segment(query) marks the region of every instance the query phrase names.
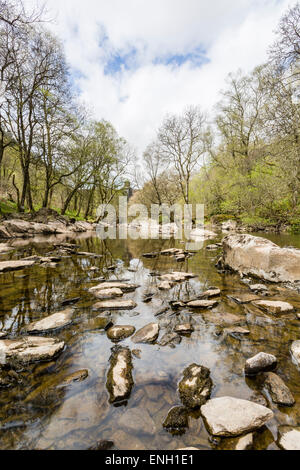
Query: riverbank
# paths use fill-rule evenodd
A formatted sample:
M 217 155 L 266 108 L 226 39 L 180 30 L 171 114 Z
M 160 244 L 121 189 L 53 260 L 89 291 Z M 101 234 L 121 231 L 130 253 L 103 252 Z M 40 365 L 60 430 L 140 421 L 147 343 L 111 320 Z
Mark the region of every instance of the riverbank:
M 7 216 L 0 221 L 0 239 L 4 240 L 22 238 L 30 238 L 39 235 L 53 235 L 73 233 L 77 233 L 92 232 L 96 230 L 96 224 L 91 223 L 84 221 L 80 221 L 64 216 L 59 215 L 56 211 L 49 209 L 42 209 L 33 214 L 11 214 Z

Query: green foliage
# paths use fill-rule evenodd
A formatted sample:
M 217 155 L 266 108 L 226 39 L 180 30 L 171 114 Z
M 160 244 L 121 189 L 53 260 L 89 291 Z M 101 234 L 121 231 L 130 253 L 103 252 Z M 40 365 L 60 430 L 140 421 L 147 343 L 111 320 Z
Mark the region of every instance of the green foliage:
M 10 201 L 5 200 L 1 200 L 0 203 L 0 214 L 5 215 L 17 212 L 17 205 L 14 203 Z

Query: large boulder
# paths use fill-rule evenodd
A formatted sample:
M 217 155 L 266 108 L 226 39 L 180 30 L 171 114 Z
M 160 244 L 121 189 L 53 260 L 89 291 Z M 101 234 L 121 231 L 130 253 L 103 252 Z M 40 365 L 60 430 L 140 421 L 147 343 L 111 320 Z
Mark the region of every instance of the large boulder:
M 121 348 L 117 347 L 114 350 L 110 360 L 110 368 L 108 373 L 107 378 L 106 386 L 110 396 L 110 402 L 114 403 L 126 400 L 129 398 L 132 389 L 134 384 L 132 376 L 132 356 L 130 350 L 127 348 Z
M 64 342 L 57 339 L 40 337 L 26 337 L 16 340 L 4 340 L 0 341 L 0 364 L 7 364 L 11 365 L 18 364 L 28 364 L 40 361 L 48 361 L 55 357 L 62 352 L 65 346 Z
M 201 412 L 210 433 L 215 436 L 221 436 L 225 437 L 236 436 L 251 432 L 264 426 L 267 422 L 273 418 L 273 412 L 265 407 L 249 401 L 230 397 L 223 397 L 210 400 L 201 407 Z
M 223 262 L 224 266 L 238 272 L 242 275 L 253 275 L 272 282 L 295 282 L 300 280 L 300 250 L 292 248 L 281 248 L 275 244 L 268 240 L 260 237 L 256 237 L 246 234 L 227 235 L 223 240 Z
M 200 366 L 196 364 L 193 364 L 183 371 L 183 378 L 179 384 L 179 392 L 180 398 L 183 404 L 188 408 L 193 409 L 197 408 L 201 406 L 207 401 L 210 396 L 213 385 L 210 376 L 210 371 L 206 367 Z

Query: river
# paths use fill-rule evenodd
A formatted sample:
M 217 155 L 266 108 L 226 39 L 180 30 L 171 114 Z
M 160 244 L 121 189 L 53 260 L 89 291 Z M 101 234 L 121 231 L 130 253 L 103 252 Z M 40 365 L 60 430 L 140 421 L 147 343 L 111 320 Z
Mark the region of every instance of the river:
M 212 397 L 230 396 L 264 402 L 274 411 L 274 419 L 254 435 L 254 450 L 277 449 L 278 428 L 283 425 L 300 426 L 300 390 L 299 371 L 290 356 L 290 342 L 300 339 L 300 323 L 295 314 L 277 317 L 262 313 L 250 304 L 240 305 L 227 297 L 234 294 L 249 293 L 249 288 L 236 274 L 218 272 L 214 264 L 220 253 L 203 249 L 180 265 L 172 257 L 142 258 L 142 254 L 175 246 L 184 247 L 180 242 L 133 240 L 104 242 L 94 237 L 63 240 L 80 245 L 80 251 L 103 255 L 102 258 L 72 255 L 63 257 L 59 264 L 48 266 L 36 265 L 24 271 L 0 274 L 0 331 L 8 333 L 10 338 L 19 337 L 29 323 L 63 309 L 62 304 L 66 299 L 81 298 L 74 306 L 73 324 L 51 335 L 66 341 L 66 348 L 57 359 L 48 363 L 38 363 L 15 371 L 17 378 L 11 387 L 0 389 L 0 449 L 88 449 L 101 440 L 113 441 L 116 449 L 133 450 L 172 450 L 189 447 L 205 450 L 231 447 L 228 440 L 211 438 L 198 411 L 189 413 L 189 427 L 180 435 L 172 435 L 163 428 L 162 424 L 171 408 L 181 404 L 177 389 L 183 370 L 191 364 L 196 363 L 210 368 L 213 385 Z M 101 312 L 92 310 L 96 300 L 87 290 L 96 285 L 101 277 L 108 279 L 126 279 L 140 286 L 136 291 L 125 296 L 134 300 L 138 305 L 133 311 L 113 312 L 110 320 L 116 325 L 132 325 L 137 329 L 155 321 L 160 322 L 160 337 L 179 324 L 190 322 L 195 329 L 191 335 L 183 336 L 180 344 L 162 347 L 158 345 L 134 345 L 129 337 L 120 344 L 140 351 L 140 357 L 134 357 L 133 366 L 134 386 L 126 406 L 115 406 L 110 403 L 105 381 L 113 344 L 107 337 L 106 332 L 98 327 Z M 276 355 L 279 363 L 277 372 L 288 386 L 296 399 L 294 407 L 280 407 L 273 404 L 267 392 L 262 389 L 258 379 L 244 378 L 245 360 L 261 351 Z M 211 286 L 222 289 L 220 304 L 212 311 L 199 313 L 187 311 L 171 312 L 155 317 L 156 313 L 172 300 L 190 300 Z M 19 259 L 37 254 L 44 255 L 53 250 L 56 240 L 44 238 L 37 242 L 20 240 L 14 243 L 14 252 L 0 256 L 0 260 Z M 173 271 L 194 272 L 198 277 L 167 292 L 157 291 L 158 278 L 149 273 L 165 273 Z M 237 315 L 250 332 L 248 336 L 222 335 L 215 313 L 229 313 Z M 300 294 L 277 285 L 268 285 L 271 299 L 289 301 L 300 311 Z M 300 236 L 278 235 L 267 235 L 268 238 L 282 246 L 292 245 L 300 248 Z M 65 376 L 82 369 L 88 370 L 88 378 L 67 386 L 60 386 Z M 150 303 L 143 303 L 144 295 L 150 292 L 156 294 Z M 4 368 L 1 373 L 5 379 L 9 371 Z M 113 265 L 115 270 L 108 269 Z

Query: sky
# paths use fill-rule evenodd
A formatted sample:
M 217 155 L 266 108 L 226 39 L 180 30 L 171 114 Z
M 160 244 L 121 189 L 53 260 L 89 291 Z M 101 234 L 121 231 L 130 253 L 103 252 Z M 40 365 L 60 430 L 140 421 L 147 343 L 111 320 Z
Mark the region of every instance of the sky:
M 138 157 L 155 137 L 157 130 L 167 113 L 181 113 L 187 106 L 198 105 L 206 112 L 212 115 L 216 102 L 220 99 L 219 91 L 224 88 L 227 75 L 239 69 L 248 72 L 266 60 L 268 48 L 274 40 L 274 32 L 283 13 L 297 2 L 290 0 L 84 0 L 47 0 L 47 17 L 53 19 L 49 27 L 63 42 L 67 59 L 71 68 L 72 80 L 81 100 L 85 102 L 95 118 L 109 120 L 121 136 L 137 149 Z M 42 4 L 45 0 L 25 0 L 25 5 Z

